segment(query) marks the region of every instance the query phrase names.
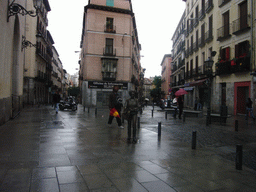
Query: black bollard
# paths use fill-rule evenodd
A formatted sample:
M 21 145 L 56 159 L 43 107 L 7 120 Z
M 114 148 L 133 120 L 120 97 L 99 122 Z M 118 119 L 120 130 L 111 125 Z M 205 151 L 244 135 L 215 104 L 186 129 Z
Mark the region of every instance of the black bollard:
M 85 113 L 85 107 L 84 105 L 84 110 L 83 110 Z
M 183 112 L 183 122 L 185 122 L 185 116 L 186 118 L 185 112 Z
M 158 137 L 161 137 L 161 122 L 159 122 L 158 125 Z
M 243 151 L 243 146 L 241 145 L 236 145 L 236 169 L 238 170 L 242 170 L 242 162 L 243 152 L 242 149 Z
M 88 113 L 90 113 L 90 108 L 88 106 Z
M 140 129 L 140 117 L 138 117 L 138 129 Z
M 165 113 L 165 119 L 167 119 L 167 110 Z
M 95 115 L 97 115 L 97 108 L 95 108 Z
M 195 131 L 193 131 L 192 134 L 192 149 L 196 149 L 196 136 L 197 132 Z
M 154 110 L 152 110 L 152 118 L 154 115 Z
M 238 120 L 235 120 L 235 131 L 238 132 Z

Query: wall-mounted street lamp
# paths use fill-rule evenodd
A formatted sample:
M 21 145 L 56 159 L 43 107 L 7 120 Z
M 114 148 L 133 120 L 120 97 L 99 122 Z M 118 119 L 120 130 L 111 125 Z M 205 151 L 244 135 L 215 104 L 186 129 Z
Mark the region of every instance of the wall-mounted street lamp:
M 36 47 L 36 44 L 32 44 L 30 41 L 26 40 L 26 37 L 24 36 L 22 36 L 22 51 L 24 48 L 31 47 Z
M 21 5 L 17 3 L 15 3 L 15 0 L 12 0 L 11 4 L 10 2 L 9 4 L 9 0 L 8 1 L 7 18 L 7 22 L 9 22 L 9 18 L 12 16 L 19 14 L 24 15 L 22 16 L 27 15 L 28 15 L 32 17 L 36 17 L 37 16 L 40 9 L 42 5 L 42 0 L 33 0 L 33 4 L 35 9 L 36 9 L 36 13 L 32 10 L 27 10 Z

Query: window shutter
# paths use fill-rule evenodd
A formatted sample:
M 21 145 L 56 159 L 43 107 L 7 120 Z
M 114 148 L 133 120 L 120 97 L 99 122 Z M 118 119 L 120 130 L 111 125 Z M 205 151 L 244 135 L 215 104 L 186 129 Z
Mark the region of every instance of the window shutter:
M 235 58 L 238 58 L 239 56 L 239 44 L 235 45 Z
M 230 60 L 230 47 L 227 47 L 226 50 L 226 61 Z

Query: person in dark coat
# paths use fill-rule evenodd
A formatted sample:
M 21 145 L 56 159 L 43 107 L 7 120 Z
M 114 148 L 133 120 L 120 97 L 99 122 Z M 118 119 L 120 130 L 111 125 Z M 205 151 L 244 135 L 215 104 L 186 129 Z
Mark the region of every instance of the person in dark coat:
M 58 114 L 59 103 L 61 99 L 61 98 L 58 91 L 56 91 L 53 96 L 53 102 L 55 106 L 56 114 Z
M 123 105 L 122 104 L 122 100 L 118 93 L 119 88 L 116 84 L 113 88 L 113 92 L 110 94 L 109 99 L 109 107 L 110 111 L 114 108 L 116 109 L 119 114 L 118 118 L 117 116 L 116 118 L 119 128 L 125 128 L 122 126 L 121 117 L 121 110 Z M 112 119 L 113 121 L 114 116 L 110 115 L 109 116 L 108 125 L 110 126 L 112 123 Z
M 253 119 L 254 121 L 255 119 L 253 112 L 252 103 L 252 102 L 250 98 L 248 98 L 246 104 L 246 121 L 248 119 L 249 115 L 250 113 L 250 115 Z
M 179 95 L 178 99 L 177 103 L 178 101 L 179 115 L 179 119 L 181 119 L 181 116 L 183 112 L 183 104 L 184 106 L 183 100 L 181 95 L 180 97 Z

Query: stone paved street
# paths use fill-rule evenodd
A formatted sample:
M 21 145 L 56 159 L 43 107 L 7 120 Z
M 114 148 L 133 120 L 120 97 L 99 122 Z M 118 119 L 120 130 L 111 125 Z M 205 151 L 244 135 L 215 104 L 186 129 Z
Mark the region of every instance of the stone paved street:
M 8 122 L 0 128 L 0 191 L 47 191 L 52 192 L 59 191 L 63 192 L 84 191 L 139 191 L 164 191 L 192 192 L 211 191 L 256 191 L 256 185 L 255 157 L 256 145 L 255 122 L 251 121 L 245 122 L 243 117 L 237 117 L 239 121 L 239 132 L 234 132 L 234 117 L 228 119 L 227 126 L 221 126 L 216 122 L 208 127 L 205 126 L 205 118 L 201 117 L 186 118 L 186 121 L 175 119 L 169 114 L 166 121 L 165 113 L 156 107 L 153 118 L 151 114 L 152 107 L 146 107 L 141 117 L 141 127 L 139 131 L 137 144 L 130 144 L 126 143 L 127 130 L 125 121 L 125 129 L 119 129 L 115 120 L 111 128 L 107 126 L 108 110 L 98 109 L 95 116 L 95 109 L 85 110 L 80 106 L 77 112 L 67 111 L 61 111 L 57 115 L 51 106 L 26 107 L 17 118 Z M 244 164 L 242 170 L 236 170 L 235 163 L 235 152 L 237 144 L 243 144 L 244 150 Z M 197 150 L 191 150 L 192 131 L 197 131 Z M 162 124 L 162 136 L 158 138 L 158 121 Z

